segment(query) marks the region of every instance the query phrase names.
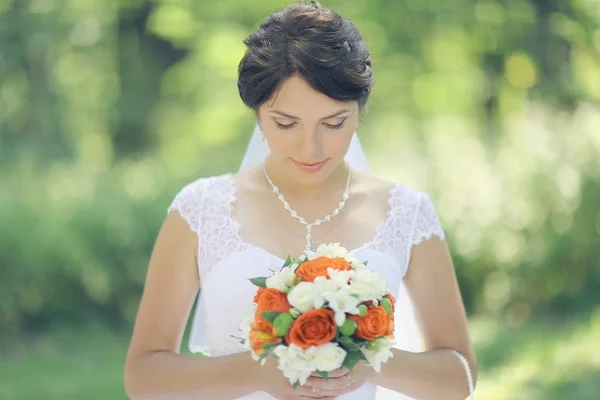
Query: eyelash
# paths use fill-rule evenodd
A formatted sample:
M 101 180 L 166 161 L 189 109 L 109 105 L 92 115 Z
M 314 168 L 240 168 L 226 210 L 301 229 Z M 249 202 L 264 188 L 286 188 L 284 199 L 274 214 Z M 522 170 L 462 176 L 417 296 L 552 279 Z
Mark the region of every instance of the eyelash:
M 328 128 L 335 130 L 338 130 L 343 128 L 346 120 L 344 120 L 340 123 L 335 125 L 325 124 Z M 275 121 L 276 125 L 277 128 L 285 130 L 286 129 L 290 129 L 296 124 L 295 122 L 291 124 L 287 125 L 281 124 L 279 122 Z

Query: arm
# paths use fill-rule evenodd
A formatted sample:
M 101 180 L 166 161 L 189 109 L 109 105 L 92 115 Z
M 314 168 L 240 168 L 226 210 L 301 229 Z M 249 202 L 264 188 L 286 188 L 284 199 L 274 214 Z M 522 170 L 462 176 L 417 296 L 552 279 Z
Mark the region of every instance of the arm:
M 376 384 L 418 399 L 429 400 L 464 400 L 468 395 L 467 379 L 462 363 L 449 349 L 456 349 L 467 358 L 475 383 L 477 378 L 476 356 L 469 338 L 466 317 L 452 261 L 446 243 L 438 238 L 432 238 L 412 248 L 412 258 L 407 275 L 404 279 L 407 290 L 413 301 L 417 317 L 422 330 L 427 351 L 420 353 L 414 353 L 393 349 L 394 357 L 382 366 L 381 373 L 374 375 L 371 380 Z
M 158 236 L 150 262 L 143 294 L 136 320 L 133 334 L 125 365 L 125 390 L 131 399 L 208 399 L 221 400 L 237 398 L 254 391 L 253 384 L 256 380 L 257 366 L 248 353 L 215 358 L 202 358 L 178 354 L 188 317 L 200 285 L 195 258 L 197 242 L 197 236 L 177 212 L 170 212 Z

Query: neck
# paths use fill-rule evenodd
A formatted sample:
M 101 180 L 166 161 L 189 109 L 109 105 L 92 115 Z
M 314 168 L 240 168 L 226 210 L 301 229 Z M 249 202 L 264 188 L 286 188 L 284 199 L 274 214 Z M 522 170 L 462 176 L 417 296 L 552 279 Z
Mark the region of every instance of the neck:
M 337 192 L 342 193 L 346 186 L 349 171 L 349 167 L 346 162 L 341 163 L 333 172 L 322 181 L 309 183 L 302 182 L 289 176 L 282 168 L 278 168 L 268 156 L 265 161 L 265 168 L 274 185 L 278 187 L 280 192 L 287 197 L 299 199 L 322 199 Z

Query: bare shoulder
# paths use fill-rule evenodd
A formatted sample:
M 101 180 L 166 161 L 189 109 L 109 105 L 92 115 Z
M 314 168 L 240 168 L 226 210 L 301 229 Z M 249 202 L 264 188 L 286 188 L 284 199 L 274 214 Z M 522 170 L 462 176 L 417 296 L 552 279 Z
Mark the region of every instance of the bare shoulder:
M 354 169 L 352 171 L 354 177 L 353 186 L 353 194 L 357 197 L 373 200 L 387 201 L 390 195 L 390 190 L 397 185 L 397 184 Z
M 235 183 L 236 187 L 238 191 L 251 192 L 255 192 L 264 191 L 265 186 L 264 181 L 260 179 L 262 177 L 262 173 L 258 166 L 254 166 L 245 169 L 236 173 L 231 174 L 231 177 Z

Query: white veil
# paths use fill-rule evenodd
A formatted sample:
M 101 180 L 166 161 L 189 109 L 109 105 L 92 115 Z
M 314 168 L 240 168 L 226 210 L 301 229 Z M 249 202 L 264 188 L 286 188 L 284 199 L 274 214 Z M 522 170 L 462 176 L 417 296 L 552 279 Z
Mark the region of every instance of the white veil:
M 422 348 L 419 329 L 413 310 L 412 303 L 403 283 L 401 283 L 396 300 L 395 317 L 396 330 L 395 335 L 396 343 L 395 347 L 404 350 L 417 352 Z M 261 132 L 257 123 L 239 169 L 240 171 L 262 162 L 270 152 L 267 142 L 261 140 Z M 204 306 L 203 297 L 200 292 L 189 342 L 189 347 L 192 352 L 202 352 L 208 355 L 208 349 L 204 332 Z M 356 133 L 355 132 L 345 159 L 351 167 L 368 174 L 371 172 L 366 156 Z M 383 388 L 379 388 L 377 400 L 396 399 L 410 399 L 410 398 Z

